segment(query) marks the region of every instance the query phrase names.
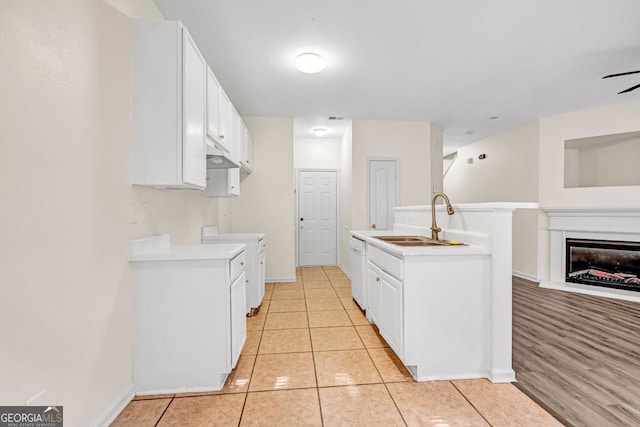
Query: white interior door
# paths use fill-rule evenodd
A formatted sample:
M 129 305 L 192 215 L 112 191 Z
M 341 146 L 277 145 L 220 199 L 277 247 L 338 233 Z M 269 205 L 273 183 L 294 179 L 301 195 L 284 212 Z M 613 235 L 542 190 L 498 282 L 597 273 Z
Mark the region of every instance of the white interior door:
M 299 266 L 326 265 L 337 265 L 337 171 L 298 171 L 298 260 Z
M 369 160 L 369 212 L 370 228 L 384 230 L 389 230 L 393 228 L 393 209 L 398 203 L 398 166 L 396 160 Z

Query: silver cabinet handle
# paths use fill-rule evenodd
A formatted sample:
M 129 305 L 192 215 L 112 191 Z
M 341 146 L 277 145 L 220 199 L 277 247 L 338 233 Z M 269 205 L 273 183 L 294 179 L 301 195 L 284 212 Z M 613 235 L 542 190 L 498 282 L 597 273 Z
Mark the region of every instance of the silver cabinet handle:
M 244 262 L 242 262 L 241 261 L 240 266 L 244 266 Z
M 221 134 L 219 137 L 221 138 L 219 139 L 224 139 L 224 135 Z
M 378 277 L 376 277 L 376 282 L 379 282 L 380 280 L 380 278 Z

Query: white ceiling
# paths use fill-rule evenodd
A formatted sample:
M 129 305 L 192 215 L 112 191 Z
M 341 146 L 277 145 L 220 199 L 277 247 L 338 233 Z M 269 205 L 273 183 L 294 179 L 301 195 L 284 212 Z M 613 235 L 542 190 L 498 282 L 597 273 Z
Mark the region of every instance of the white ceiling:
M 640 69 L 640 0 L 279 0 L 154 0 L 166 18 L 182 20 L 241 115 L 288 116 L 296 118 L 296 132 L 304 129 L 303 123 L 324 120 L 329 116 L 341 116 L 350 119 L 432 121 L 445 131 L 445 152 L 539 117 L 599 106 L 640 100 L 640 89 L 620 96 L 616 93 L 640 82 L 640 74 L 602 80 L 603 75 Z M 302 74 L 292 67 L 296 55 L 309 51 L 318 53 L 326 59 L 326 67 L 319 75 Z

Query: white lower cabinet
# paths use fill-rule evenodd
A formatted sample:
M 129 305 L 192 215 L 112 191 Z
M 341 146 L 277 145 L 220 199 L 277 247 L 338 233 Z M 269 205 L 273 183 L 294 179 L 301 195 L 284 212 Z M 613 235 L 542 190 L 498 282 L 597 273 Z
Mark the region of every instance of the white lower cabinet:
M 404 350 L 403 345 L 403 289 L 402 282 L 384 271 L 369 260 L 367 273 L 368 281 L 370 302 L 368 315 L 370 316 L 370 321 L 376 324 L 382 336 L 401 359 Z
M 227 376 L 235 366 L 246 339 L 245 295 L 246 291 L 245 250 L 230 259 L 185 259 L 132 262 L 132 277 L 134 304 L 134 365 L 133 380 L 137 395 L 218 390 L 223 388 Z

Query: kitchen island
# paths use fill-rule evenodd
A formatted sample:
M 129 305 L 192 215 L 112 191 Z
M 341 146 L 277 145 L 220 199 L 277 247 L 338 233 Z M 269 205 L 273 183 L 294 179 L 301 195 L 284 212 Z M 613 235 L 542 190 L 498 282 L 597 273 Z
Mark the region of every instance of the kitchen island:
M 493 382 L 514 382 L 515 376 L 511 362 L 512 320 L 511 282 L 512 214 L 515 209 L 536 209 L 536 203 L 484 203 L 454 205 L 456 213 L 449 217 L 442 206 L 436 206 L 437 223 L 443 228 L 441 239 L 460 241 L 465 245 L 401 246 L 376 238 L 380 236 L 430 236 L 431 206 L 398 207 L 394 211 L 395 217 L 394 230 L 352 231 L 352 236 L 366 243 L 366 271 L 362 273 L 366 297 L 365 309 L 368 320 L 377 326 L 385 339 L 417 381 L 444 380 L 471 378 L 487 378 Z

